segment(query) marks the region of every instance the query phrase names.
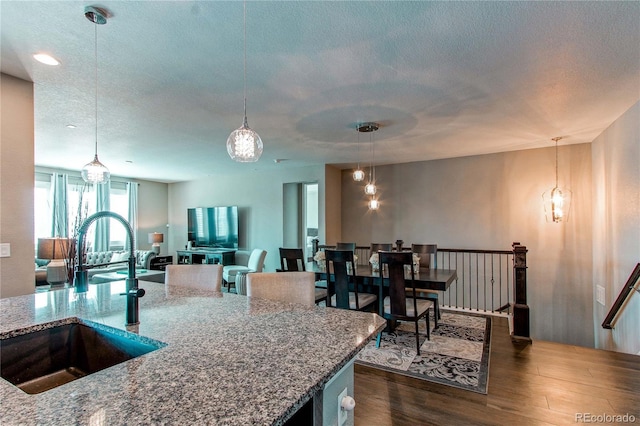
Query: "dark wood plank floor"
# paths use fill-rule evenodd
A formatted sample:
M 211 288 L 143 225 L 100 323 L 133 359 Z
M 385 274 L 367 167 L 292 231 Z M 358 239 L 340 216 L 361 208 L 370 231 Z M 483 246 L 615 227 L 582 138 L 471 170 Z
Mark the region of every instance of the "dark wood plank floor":
M 355 364 L 355 426 L 389 425 L 394 426 L 438 425 L 511 425 L 546 424 L 557 425 L 576 424 L 576 416 L 579 412 L 594 415 L 629 415 L 635 417 L 635 423 L 640 425 L 640 356 L 539 341 L 535 341 L 530 345 L 518 345 L 511 342 L 506 318 L 493 319 L 488 394 L 484 395 L 419 380 Z

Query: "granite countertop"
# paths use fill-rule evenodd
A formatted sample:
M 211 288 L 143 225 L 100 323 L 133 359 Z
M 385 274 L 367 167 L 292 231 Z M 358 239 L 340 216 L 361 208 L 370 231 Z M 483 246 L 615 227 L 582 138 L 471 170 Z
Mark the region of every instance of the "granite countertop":
M 125 290 L 123 281 L 90 285 L 88 293 L 78 294 L 71 288 L 0 300 L 0 336 L 9 337 L 11 331 L 72 317 L 98 322 L 166 343 L 165 347 L 42 393 L 30 395 L 0 378 L 0 423 L 4 425 L 21 424 L 67 425 L 72 424 L 195 424 L 260 425 L 281 424 L 303 405 L 385 325 L 385 321 L 375 314 L 318 307 L 310 307 L 266 301 L 233 294 L 209 292 L 141 281 L 140 286 L 148 292 L 140 301 L 140 325 L 125 327 L 125 297 L 118 295 Z

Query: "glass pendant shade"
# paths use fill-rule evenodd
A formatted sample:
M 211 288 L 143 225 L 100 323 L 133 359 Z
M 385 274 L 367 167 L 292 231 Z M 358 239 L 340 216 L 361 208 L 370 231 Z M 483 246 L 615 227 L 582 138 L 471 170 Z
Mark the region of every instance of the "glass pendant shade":
M 102 164 L 98 159 L 97 153 L 93 161 L 89 163 L 84 166 L 81 172 L 82 177 L 85 182 L 90 183 L 104 184 L 110 181 L 110 173 L 107 167 Z
M 363 181 L 365 177 L 365 173 L 364 172 L 361 168 L 357 168 L 353 173 L 353 180 L 357 182 Z
M 366 195 L 372 195 L 376 194 L 377 189 L 375 184 L 372 182 L 370 182 L 365 186 L 364 191 Z
M 556 223 L 567 222 L 569 218 L 569 211 L 571 203 L 571 197 L 572 193 L 569 189 L 565 188 L 554 187 L 554 188 L 544 193 L 543 197 L 546 221 Z
M 379 202 L 377 199 L 373 198 L 372 197 L 368 203 L 368 206 L 370 210 L 378 210 L 379 206 Z
M 261 157 L 263 150 L 263 143 L 259 135 L 255 131 L 248 127 L 246 116 L 245 117 L 242 127 L 239 128 L 233 131 L 228 138 L 226 143 L 228 154 L 234 161 L 241 162 L 256 162 Z
M 562 139 L 562 137 L 556 137 L 552 139 L 555 143 L 555 186 L 550 190 L 542 194 L 545 213 L 545 217 L 547 222 L 559 223 L 568 221 L 572 194 L 571 190 L 564 188 L 560 188 L 558 185 L 558 141 Z
M 98 54 L 97 31 L 98 25 L 103 25 L 107 23 L 107 11 L 103 9 L 90 6 L 85 6 L 84 15 L 91 23 L 95 24 L 94 31 L 95 36 L 94 41 L 95 67 L 95 97 L 94 101 L 95 123 L 94 159 L 83 167 L 81 171 L 81 176 L 86 183 L 97 184 L 105 184 L 109 182 L 110 178 L 110 173 L 107 167 L 98 160 Z

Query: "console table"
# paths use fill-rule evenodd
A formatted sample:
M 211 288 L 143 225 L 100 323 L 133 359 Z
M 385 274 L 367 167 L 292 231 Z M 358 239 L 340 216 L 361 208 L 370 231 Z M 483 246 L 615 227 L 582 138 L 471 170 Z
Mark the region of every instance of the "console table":
M 173 263 L 173 256 L 156 256 L 150 260 L 150 265 L 149 269 L 154 270 L 160 270 L 164 271 L 165 270 L 167 265 L 169 265 Z
M 234 264 L 234 259 L 235 249 L 195 249 L 191 250 L 177 250 L 177 264 L 200 264 L 202 263 L 213 264 L 231 265 Z

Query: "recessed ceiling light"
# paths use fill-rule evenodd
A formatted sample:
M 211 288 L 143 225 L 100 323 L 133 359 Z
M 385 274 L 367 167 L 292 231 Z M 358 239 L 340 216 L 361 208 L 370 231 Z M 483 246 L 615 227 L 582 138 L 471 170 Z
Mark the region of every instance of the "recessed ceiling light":
M 58 60 L 51 56 L 47 54 L 41 53 L 37 54 L 34 54 L 33 57 L 38 61 L 44 64 L 54 66 L 61 64 Z
M 67 124 L 66 127 L 70 129 L 74 129 L 78 127 L 72 124 Z

